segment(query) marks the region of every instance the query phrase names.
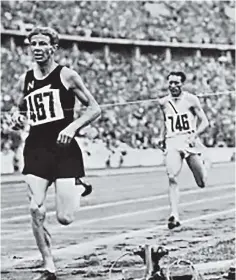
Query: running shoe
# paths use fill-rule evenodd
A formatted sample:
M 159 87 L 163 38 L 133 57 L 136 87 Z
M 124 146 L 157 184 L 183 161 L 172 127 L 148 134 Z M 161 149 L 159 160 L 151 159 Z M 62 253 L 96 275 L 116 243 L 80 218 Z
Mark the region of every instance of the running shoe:
M 176 228 L 174 227 L 179 227 L 180 226 L 180 222 L 176 220 L 174 216 L 171 216 L 168 220 L 168 228 L 171 229 Z
M 85 189 L 83 193 L 82 192 L 81 196 L 84 197 L 88 195 L 92 192 L 92 185 L 88 183 L 87 183 L 83 180 L 80 178 L 76 178 L 76 185 L 82 185 Z
M 235 273 L 236 268 L 235 267 L 235 263 L 233 263 L 229 269 L 228 272 L 223 275 L 223 276 L 225 279 L 234 280 L 236 279 L 235 276 L 236 276 Z
M 50 272 L 47 270 L 45 271 L 40 275 L 33 279 L 34 280 L 56 280 L 57 278 L 55 273 Z

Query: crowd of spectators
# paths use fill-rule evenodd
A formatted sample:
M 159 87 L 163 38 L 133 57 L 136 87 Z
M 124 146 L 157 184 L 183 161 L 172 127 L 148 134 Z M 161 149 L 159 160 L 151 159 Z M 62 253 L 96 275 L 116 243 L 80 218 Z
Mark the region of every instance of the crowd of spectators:
M 29 31 L 35 24 L 54 27 L 60 34 L 70 34 L 89 37 L 118 38 L 146 40 L 189 42 L 198 43 L 235 44 L 235 1 L 209 1 L 67 1 L 1 1 L 1 29 L 18 30 L 22 32 Z M 149 99 L 165 93 L 167 88 L 166 77 L 170 70 L 183 70 L 187 75 L 187 79 L 184 89 L 195 94 L 224 92 L 226 94 L 201 98 L 201 102 L 210 122 L 211 126 L 202 136 L 203 143 L 208 147 L 221 146 L 235 147 L 235 93 L 228 94 L 235 91 L 235 75 L 234 62 L 229 57 L 221 59 L 216 52 L 200 55 L 172 51 L 172 58 L 168 60 L 164 51 L 143 53 L 137 59 L 130 50 L 119 50 L 111 49 L 109 54 L 105 55 L 102 49 L 89 50 L 74 45 L 61 47 L 56 55 L 56 60 L 61 64 L 72 68 L 78 72 L 91 92 L 95 97 L 99 104 L 123 103 L 128 101 Z M 155 148 L 162 137 L 163 129 L 163 117 L 157 102 L 143 102 L 138 104 L 109 106 L 102 106 L 103 111 L 102 116 L 87 132 L 87 137 L 104 142 L 111 151 L 123 142 L 134 148 L 145 149 L 150 147 Z M 16 44 L 13 39 L 2 43 L 1 50 L 1 89 L 2 93 L 0 97 L 1 107 L 1 145 L 2 151 L 10 150 L 16 152 L 21 141 L 21 136 L 9 130 L 9 110 L 16 105 L 18 96 L 13 87 L 21 74 L 31 67 L 32 63 L 28 48 L 22 45 Z
M 60 34 L 70 34 L 91 37 L 98 37 L 123 38 L 147 40 L 153 40 L 169 42 L 173 40 L 181 42 L 210 43 L 216 43 L 233 44 L 235 41 L 234 30 L 235 22 L 235 1 L 215 1 L 209 0 L 207 1 L 104 1 L 1 1 L 1 28 L 8 29 L 19 30 L 24 31 L 32 28 L 33 25 L 38 24 L 55 28 Z
M 122 103 L 137 100 L 151 99 L 165 93 L 167 88 L 166 77 L 170 70 L 181 70 L 188 74 L 184 89 L 195 94 L 208 93 L 226 93 L 223 95 L 200 98 L 211 125 L 202 138 L 205 145 L 210 147 L 217 146 L 235 146 L 235 140 L 235 103 L 234 84 L 235 70 L 233 61 L 226 61 L 222 64 L 217 56 L 213 55 L 198 57 L 193 55 L 189 56 L 178 56 L 173 54 L 173 59 L 168 62 L 164 54 L 143 53 L 138 60 L 127 52 L 110 51 L 109 59 L 104 59 L 104 52 L 100 50 L 89 52 L 85 50 L 80 50 L 75 46 L 71 48 L 59 49 L 55 59 L 60 63 L 72 68 L 78 72 L 91 92 L 95 97 L 99 104 Z M 94 139 L 101 139 L 109 146 L 121 141 L 134 148 L 155 148 L 162 135 L 163 121 L 162 114 L 157 103 L 153 101 L 127 105 L 102 106 L 103 110 L 102 116 L 93 126 L 88 135 Z M 2 89 L 1 104 L 2 116 L 1 120 L 2 136 L 2 145 L 7 141 L 11 142 L 12 147 L 16 149 L 20 139 L 8 130 L 7 122 L 8 112 L 16 102 L 18 95 L 12 88 L 22 74 L 32 63 L 26 47 L 15 46 L 13 51 L 6 45 L 2 45 Z

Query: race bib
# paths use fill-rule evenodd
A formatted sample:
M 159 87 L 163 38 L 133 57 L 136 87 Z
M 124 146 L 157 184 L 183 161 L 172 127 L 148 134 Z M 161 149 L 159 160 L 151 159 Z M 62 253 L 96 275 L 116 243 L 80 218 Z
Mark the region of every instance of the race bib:
M 172 133 L 176 133 L 188 131 L 191 129 L 190 126 L 190 122 L 189 117 L 187 113 L 183 114 L 181 114 L 171 115 L 167 116 L 167 120 L 168 132 Z
M 27 103 L 27 111 L 29 123 L 30 125 L 35 126 L 59 120 L 64 118 L 64 113 L 61 104 L 60 100 L 59 89 L 51 89 L 49 85 L 45 87 L 37 90 L 31 93 L 25 97 L 25 99 Z

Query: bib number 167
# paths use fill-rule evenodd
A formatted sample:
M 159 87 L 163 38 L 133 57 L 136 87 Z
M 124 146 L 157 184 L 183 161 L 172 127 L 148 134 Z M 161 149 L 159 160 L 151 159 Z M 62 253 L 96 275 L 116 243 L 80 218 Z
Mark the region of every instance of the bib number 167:
M 30 119 L 34 122 L 35 122 L 47 119 L 47 117 L 51 117 L 51 118 L 55 117 L 54 104 L 54 102 L 52 92 L 46 92 L 42 93 L 38 93 L 33 96 L 29 96 L 28 98 L 28 102 L 30 110 Z M 48 103 L 50 115 L 48 116 L 47 116 L 45 108 L 45 103 L 47 98 L 48 99 Z
M 53 89 L 49 91 L 49 90 L 41 92 L 35 92 L 25 97 L 25 98 L 27 102 L 28 114 L 31 125 L 37 125 L 50 122 L 57 120 L 62 119 L 64 116 L 60 101 L 59 94 L 58 90 L 53 90 Z

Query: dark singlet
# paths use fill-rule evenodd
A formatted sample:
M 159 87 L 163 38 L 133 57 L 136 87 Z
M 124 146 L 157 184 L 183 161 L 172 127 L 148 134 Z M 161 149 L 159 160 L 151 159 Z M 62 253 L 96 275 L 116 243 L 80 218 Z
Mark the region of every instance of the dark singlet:
M 26 75 L 24 89 L 24 104 L 27 110 L 27 116 L 30 126 L 30 132 L 27 141 L 37 145 L 48 143 L 55 144 L 59 133 L 74 120 L 73 118 L 75 99 L 74 93 L 67 90 L 62 83 L 60 76 L 60 73 L 63 66 L 58 65 L 47 77 L 41 80 L 37 80 L 34 76 L 33 70 L 28 71 Z

